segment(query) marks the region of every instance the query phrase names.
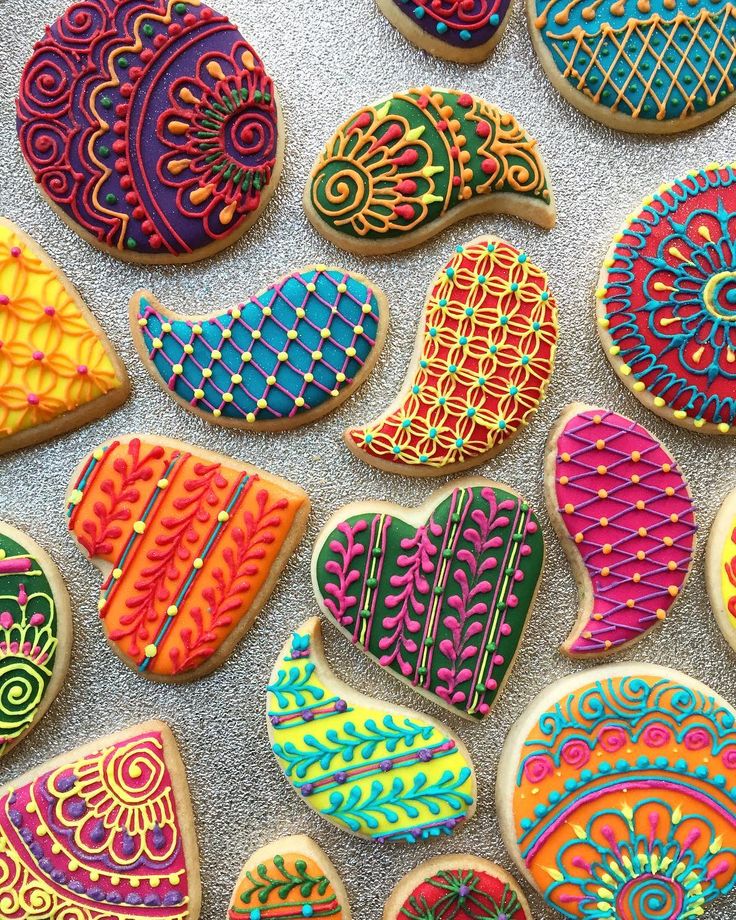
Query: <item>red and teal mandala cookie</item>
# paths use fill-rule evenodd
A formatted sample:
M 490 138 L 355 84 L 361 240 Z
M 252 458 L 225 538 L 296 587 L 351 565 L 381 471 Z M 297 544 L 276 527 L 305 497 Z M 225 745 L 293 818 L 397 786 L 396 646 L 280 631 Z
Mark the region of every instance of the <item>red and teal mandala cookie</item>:
M 273 84 L 256 53 L 231 22 L 198 0 L 87 0 L 71 5 L 36 44 L 23 72 L 17 103 L 17 128 L 22 152 L 41 190 L 66 220 L 86 239 L 120 257 L 160 262 L 197 260 L 229 244 L 246 230 L 271 195 L 280 167 L 280 119 Z
M 710 434 L 734 434 L 736 422 L 736 246 L 736 167 L 712 165 L 662 186 L 648 198 L 617 235 L 603 265 L 597 297 L 600 337 L 613 367 L 644 405 L 676 424 Z

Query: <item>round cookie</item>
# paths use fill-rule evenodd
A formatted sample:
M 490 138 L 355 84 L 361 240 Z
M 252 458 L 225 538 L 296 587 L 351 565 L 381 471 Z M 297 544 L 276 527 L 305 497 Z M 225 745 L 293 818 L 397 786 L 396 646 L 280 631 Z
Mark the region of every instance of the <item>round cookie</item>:
M 378 8 L 394 27 L 404 34 L 406 38 L 424 50 L 440 58 L 461 63 L 478 63 L 488 57 L 504 33 L 512 8 L 511 0 L 377 0 Z
M 712 525 L 706 548 L 706 579 L 709 597 L 719 628 L 733 649 L 736 650 L 736 489 L 724 499 Z
M 353 453 L 370 464 L 387 471 L 416 476 L 446 475 L 481 464 L 503 449 L 515 435 L 529 423 L 543 398 L 553 371 L 558 337 L 558 310 L 545 273 L 530 261 L 528 255 L 502 240 L 488 235 L 459 246 L 431 283 L 418 331 L 414 354 L 401 392 L 382 415 L 373 421 L 345 432 L 345 441 Z
M 713 164 L 663 186 L 647 199 L 616 236 L 602 268 L 597 295 L 597 312 L 601 342 L 612 365 L 625 384 L 645 406 L 675 424 L 710 434 L 733 434 L 736 430 L 736 262 L 732 242 L 736 229 L 736 208 L 727 206 L 736 187 L 736 168 Z
M 374 366 L 385 340 L 390 316 L 385 294 L 360 274 L 318 265 L 286 275 L 258 295 L 228 310 L 192 317 L 166 310 L 150 292 L 138 291 L 130 301 L 130 322 L 136 346 L 146 367 L 160 386 L 184 407 L 211 422 L 244 429 L 279 430 L 307 424 L 338 408 L 360 385 Z
M 434 857 L 421 864 L 402 878 L 393 890 L 384 908 L 383 920 L 531 920 L 529 905 L 515 880 L 501 867 L 487 860 L 466 854 Z
M 282 169 L 283 133 L 276 91 L 258 56 L 232 23 L 198 0 L 136 0 L 122 4 L 113 0 L 87 0 L 72 5 L 36 44 L 22 76 L 17 105 L 17 126 L 22 151 L 40 188 L 59 215 L 88 242 L 120 258 L 142 262 L 186 262 L 204 258 L 235 242 L 253 223 L 273 193 Z
M 641 662 L 588 670 L 548 686 L 526 710 L 511 731 L 502 752 L 495 798 L 505 844 L 528 880 L 562 916 L 575 920 L 687 920 L 704 915 L 712 902 L 732 891 L 736 880 L 736 710 L 702 683 L 676 671 Z
M 352 641 L 379 665 L 434 702 L 466 718 L 481 719 L 491 711 L 513 667 L 536 596 L 544 560 L 544 541 L 538 519 L 526 501 L 508 486 L 481 479 L 458 481 L 437 491 L 424 505 L 412 510 L 387 502 L 358 502 L 342 508 L 326 523 L 315 543 L 312 558 L 312 582 L 319 605 Z
M 340 126 L 327 143 L 312 170 L 303 196 L 307 216 L 318 232 L 339 247 L 363 255 L 389 254 L 415 246 L 465 217 L 481 213 L 503 213 L 527 219 L 547 229 L 555 225 L 556 213 L 547 171 L 535 142 L 511 115 L 471 94 L 425 86 L 394 94 L 358 110 Z
M 546 75 L 558 91 L 584 114 L 618 130 L 643 133 L 666 134 L 691 129 L 718 116 L 733 104 L 736 69 L 733 34 L 736 22 L 731 4 L 725 0 L 527 0 L 527 10 L 532 41 Z
M 580 610 L 575 627 L 562 648 L 571 657 L 593 657 L 617 652 L 639 641 L 668 614 L 684 586 L 692 563 L 697 531 L 694 506 L 689 488 L 673 457 L 652 434 L 632 420 L 610 411 L 577 403 L 567 407 L 549 435 L 545 463 L 545 494 L 550 518 L 574 570 L 580 597 Z
M 287 780 L 308 806 L 344 831 L 379 842 L 417 843 L 451 834 L 475 813 L 477 791 L 475 773 L 470 757 L 462 742 L 440 723 L 419 713 L 362 695 L 338 679 L 325 662 L 319 618 L 312 618 L 302 625 L 282 649 L 275 664 L 267 691 L 268 732 L 272 750 Z

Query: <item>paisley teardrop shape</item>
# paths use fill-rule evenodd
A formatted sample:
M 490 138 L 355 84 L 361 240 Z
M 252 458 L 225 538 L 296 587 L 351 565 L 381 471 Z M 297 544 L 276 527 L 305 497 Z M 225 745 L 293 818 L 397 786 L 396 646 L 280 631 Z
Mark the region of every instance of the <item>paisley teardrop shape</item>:
M 370 423 L 345 432 L 346 445 L 363 460 L 385 470 L 406 475 L 444 475 L 478 465 L 500 451 L 531 420 L 545 394 L 554 366 L 558 335 L 557 305 L 548 287 L 547 275 L 532 263 L 526 253 L 495 237 L 482 237 L 459 247 L 437 275 L 427 294 L 414 357 L 400 394 L 383 414 Z
M 604 409 L 574 403 L 565 410 L 548 438 L 546 465 L 546 499 L 551 520 L 580 580 L 580 611 L 575 628 L 562 649 L 573 657 L 597 656 L 615 652 L 635 643 L 666 617 L 685 584 L 692 562 L 696 537 L 695 511 L 690 490 L 673 457 L 649 431 L 626 417 Z
M 385 295 L 360 274 L 316 265 L 283 277 L 264 291 L 237 307 L 193 318 L 171 312 L 160 305 L 152 294 L 142 291 L 133 296 L 130 306 L 131 325 L 139 352 L 154 379 L 181 404 L 209 421 L 229 426 L 278 430 L 308 423 L 337 408 L 361 384 L 374 365 L 385 339 L 389 312 Z
M 120 258 L 148 262 L 188 262 L 205 257 L 234 242 L 253 223 L 273 193 L 281 172 L 283 138 L 280 113 L 273 83 L 252 47 L 227 18 L 197 0 L 130 0 L 124 3 L 107 0 L 89 0 L 71 5 L 36 44 L 23 72 L 17 103 L 17 126 L 21 149 L 40 188 L 56 210 L 86 240 Z
M 323 851 L 313 840 L 301 834 L 279 839 L 259 849 L 248 859 L 235 886 L 228 913 L 228 920 L 286 920 L 300 918 L 352 920 L 346 891 L 334 866 Z
M 333 675 L 324 659 L 320 622 L 315 617 L 304 624 L 284 646 L 273 669 L 267 695 L 268 730 L 272 748 L 283 773 L 308 806 L 345 831 L 379 841 L 411 843 L 450 834 L 475 812 L 476 790 L 475 773 L 468 752 L 459 740 L 439 723 L 427 717 L 357 693 Z
M 736 489 L 726 496 L 713 523 L 708 540 L 706 552 L 706 577 L 709 596 L 718 625 L 725 638 L 734 650 L 736 650 Z
M 199 866 L 193 818 L 184 768 L 174 739 L 168 727 L 159 722 L 149 722 L 95 742 L 51 761 L 0 790 L 0 851 L 4 870 L 0 879 L 0 902 L 3 906 L 3 920 L 28 920 L 32 917 L 83 920 L 128 920 L 143 916 L 158 920 L 198 920 L 201 900 Z
M 358 110 L 334 133 L 314 166 L 304 196 L 306 212 L 316 229 L 331 241 L 349 251 L 366 254 L 390 253 L 414 246 L 467 215 L 500 212 L 526 218 L 548 229 L 555 224 L 555 210 L 546 169 L 534 141 L 510 114 L 470 94 L 426 87 L 395 94 Z
M 552 684 L 533 702 L 512 729 L 501 755 L 496 802 L 506 847 L 529 880 L 564 917 L 599 920 L 687 920 L 706 914 L 709 905 L 736 885 L 736 711 L 708 687 L 679 672 L 642 663 L 592 669 Z
M 533 605 L 544 560 L 544 540 L 538 520 L 527 502 L 507 486 L 480 479 L 459 481 L 436 492 L 426 504 L 412 510 L 384 502 L 361 502 L 341 508 L 326 524 L 315 543 L 312 559 L 312 584 L 321 607 L 351 640 L 380 665 L 435 702 L 467 718 L 480 719 L 489 713 L 510 673 Z

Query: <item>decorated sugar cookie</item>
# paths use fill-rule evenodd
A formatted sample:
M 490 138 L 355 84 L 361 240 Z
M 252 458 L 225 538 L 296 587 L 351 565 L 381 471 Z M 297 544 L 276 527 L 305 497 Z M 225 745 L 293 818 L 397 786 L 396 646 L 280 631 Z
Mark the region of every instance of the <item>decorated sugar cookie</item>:
M 708 540 L 706 554 L 706 578 L 711 604 L 719 626 L 724 636 L 731 646 L 736 650 L 736 491 L 732 491 L 725 498 L 713 523 Z
M 105 335 L 69 281 L 44 250 L 10 221 L 0 217 L 0 454 L 37 443 L 104 415 L 126 399 L 129 391 L 128 377 Z
M 549 290 L 547 276 L 523 253 L 505 241 L 492 237 L 483 237 L 459 247 L 433 281 L 426 298 L 423 318 L 419 327 L 414 355 L 402 391 L 381 417 L 345 433 L 346 444 L 359 457 L 381 469 L 406 475 L 443 475 L 480 464 L 501 450 L 531 419 L 544 396 L 554 365 L 558 333 L 556 301 Z
M 40 188 L 62 218 L 86 240 L 120 258 L 148 262 L 191 261 L 205 257 L 234 242 L 254 222 L 272 194 L 281 172 L 283 135 L 274 87 L 257 54 L 230 21 L 198 0 L 89 0 L 73 3 L 36 44 L 22 76 L 17 105 L 17 126 L 22 151 Z
M 733 8 L 723 0 L 624 0 L 526 0 L 532 40 L 546 74 L 561 94 L 573 105 L 588 116 L 620 130 L 649 133 L 670 133 L 686 130 L 713 119 L 732 105 L 736 73 Z
M 467 717 L 479 719 L 488 714 L 511 670 L 535 598 L 544 558 L 544 541 L 538 520 L 527 502 L 507 486 L 480 479 L 459 481 L 436 492 L 428 502 L 412 511 L 390 503 L 362 501 L 342 508 L 328 521 L 316 541 L 312 559 L 312 580 L 321 607 L 352 641 L 387 670 L 439 704 Z
M 318 845 L 307 836 L 297 835 L 282 838 L 260 849 L 247 861 L 235 886 L 228 913 L 228 920 L 252 920 L 255 911 L 257 920 L 295 920 L 299 918 L 332 918 L 336 920 L 350 920 L 351 915 L 346 891 L 334 866 Z
M 130 435 L 100 445 L 82 463 L 73 476 L 67 496 L 68 527 L 80 547 L 104 575 L 98 610 L 108 641 L 124 661 L 140 673 L 158 680 L 179 681 L 202 676 L 218 667 L 249 628 L 272 592 L 276 579 L 303 535 L 309 510 L 309 499 L 299 487 L 239 461 L 180 442 L 156 436 Z
M 555 209 L 547 172 L 535 142 L 510 114 L 468 93 L 424 87 L 400 92 L 358 110 L 331 137 L 312 170 L 304 195 L 305 210 L 314 227 L 325 237 L 345 250 L 365 254 L 390 253 L 415 246 L 468 215 L 500 212 L 526 218 L 548 229 L 555 224 Z
M 233 308 L 194 318 L 168 311 L 149 292 L 137 292 L 130 303 L 131 324 L 139 353 L 156 381 L 181 404 L 208 420 L 229 426 L 279 429 L 307 423 L 337 408 L 360 384 L 376 362 L 388 327 L 388 305 L 384 294 L 361 275 L 319 265 L 284 276 L 260 294 Z
M 505 30 L 511 7 L 511 0 L 432 0 L 377 0 L 378 7 L 388 20 L 412 42 L 435 56 L 460 63 L 470 63 L 482 61 L 490 54 Z
M 0 522 L 0 756 L 6 753 L 39 722 L 58 693 L 67 670 L 71 650 L 72 628 L 69 598 L 59 571 L 45 551 L 26 535 L 7 524 Z
M 402 878 L 393 890 L 384 908 L 383 920 L 532 920 L 527 902 L 516 881 L 501 867 L 487 860 L 465 854 L 434 857 L 421 864 Z
M 605 409 L 573 404 L 566 409 L 551 432 L 547 447 L 545 484 L 548 511 L 578 580 L 580 599 L 579 619 L 562 649 L 574 657 L 596 656 L 618 651 L 641 639 L 659 622 L 665 619 L 684 586 L 693 558 L 697 530 L 693 502 L 689 488 L 673 457 L 651 433 L 630 419 Z
M 97 741 L 39 767 L 0 790 L 0 851 L 3 871 L 0 877 L 0 900 L 4 920 L 139 920 L 198 920 L 201 896 L 197 847 L 187 781 L 175 741 L 169 729 L 160 722 L 149 722 Z
M 475 812 L 476 790 L 475 773 L 465 746 L 439 723 L 418 713 L 361 695 L 336 678 L 324 659 L 319 619 L 315 617 L 304 624 L 284 646 L 273 670 L 267 696 L 268 731 L 272 748 L 283 773 L 307 805 L 345 831 L 381 842 L 413 843 L 451 833 Z
M 684 920 L 709 915 L 709 904 L 733 890 L 736 873 L 736 711 L 706 686 L 677 671 L 638 663 L 597 668 L 561 680 L 541 693 L 514 726 L 501 755 L 497 791 L 497 808 L 507 848 L 529 880 L 563 917 L 588 920 Z
M 736 185 L 736 168 L 713 165 L 659 188 L 628 221 L 615 238 L 602 268 L 597 296 L 599 328 L 604 349 L 616 372 L 644 405 L 675 424 L 708 433 L 733 434 L 736 429 L 736 260 L 731 241 L 736 230 L 736 205 L 732 200 Z

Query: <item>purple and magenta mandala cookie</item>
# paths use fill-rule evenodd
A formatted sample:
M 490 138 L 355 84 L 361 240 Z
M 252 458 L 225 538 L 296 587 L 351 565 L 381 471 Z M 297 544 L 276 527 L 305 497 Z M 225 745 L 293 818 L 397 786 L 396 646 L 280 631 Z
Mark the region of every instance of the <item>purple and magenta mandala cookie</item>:
M 152 261 L 195 260 L 229 245 L 253 222 L 276 184 L 280 167 L 280 119 L 272 81 L 253 49 L 229 20 L 196 0 L 84 0 L 71 6 L 38 41 L 23 72 L 17 104 L 17 127 L 23 153 L 42 191 L 84 237 L 122 257 Z

